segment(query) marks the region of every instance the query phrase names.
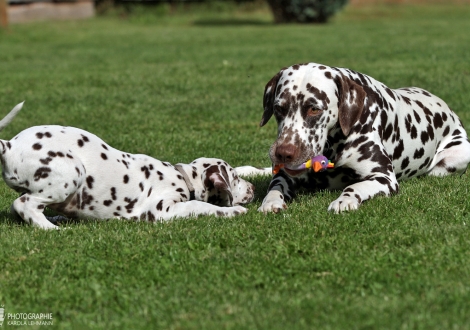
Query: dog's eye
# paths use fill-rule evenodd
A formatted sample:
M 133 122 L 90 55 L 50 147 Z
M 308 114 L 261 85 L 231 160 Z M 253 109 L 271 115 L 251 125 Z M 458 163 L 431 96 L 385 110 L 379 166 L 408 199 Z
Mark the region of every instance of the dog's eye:
M 309 110 L 307 112 L 307 117 L 310 117 L 319 115 L 319 114 L 323 111 L 319 109 L 309 108 Z

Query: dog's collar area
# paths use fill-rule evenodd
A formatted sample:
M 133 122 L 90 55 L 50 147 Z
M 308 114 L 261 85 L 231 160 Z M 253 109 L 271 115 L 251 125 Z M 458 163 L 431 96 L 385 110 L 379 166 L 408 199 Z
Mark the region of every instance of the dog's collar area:
M 175 169 L 179 171 L 182 175 L 185 182 L 189 190 L 190 194 L 189 200 L 195 200 L 195 191 L 194 187 L 191 182 L 188 176 L 184 170 L 182 166 L 182 165 L 177 164 L 173 166 L 175 167 Z

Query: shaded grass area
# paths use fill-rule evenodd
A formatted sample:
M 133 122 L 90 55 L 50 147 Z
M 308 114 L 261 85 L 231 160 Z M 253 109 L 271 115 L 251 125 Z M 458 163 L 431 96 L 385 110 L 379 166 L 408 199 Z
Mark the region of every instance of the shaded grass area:
M 326 209 L 339 192 L 300 195 L 284 214 L 264 215 L 257 212 L 270 179 L 252 178 L 258 193 L 247 214 L 233 219 L 204 218 L 173 221 L 156 225 L 119 221 L 93 221 L 69 224 L 67 230 L 44 232 L 14 222 L 7 212 L 16 195 L 2 181 L 0 208 L 0 303 L 7 313 L 24 312 L 53 313 L 55 328 L 114 328 L 151 329 L 155 328 L 374 329 L 464 329 L 470 327 L 468 312 L 469 290 L 469 173 L 460 177 L 426 178 L 402 182 L 400 194 L 391 198 L 379 197 L 363 205 L 357 212 L 340 215 L 327 214 Z M 269 166 L 268 149 L 277 134 L 274 122 L 261 129 L 257 125 L 261 116 L 264 85 L 282 67 L 301 62 L 313 61 L 334 66 L 345 66 L 370 75 L 391 87 L 420 86 L 442 97 L 458 114 L 466 127 L 470 129 L 470 41 L 469 6 L 348 8 L 328 26 L 271 25 L 263 13 L 235 17 L 250 24 L 218 24 L 226 19 L 210 13 L 182 14 L 175 21 L 108 17 L 88 21 L 15 25 L 0 33 L 0 106 L 4 114 L 21 100 L 26 100 L 24 111 L 1 134 L 2 139 L 9 139 L 26 127 L 43 124 L 77 126 L 93 132 L 118 149 L 147 154 L 171 162 L 188 162 L 200 156 L 221 157 L 233 165 Z

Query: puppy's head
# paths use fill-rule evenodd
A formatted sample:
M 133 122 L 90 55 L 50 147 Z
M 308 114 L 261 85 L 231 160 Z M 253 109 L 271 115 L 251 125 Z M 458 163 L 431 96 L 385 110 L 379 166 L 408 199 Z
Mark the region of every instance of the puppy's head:
M 274 113 L 278 126 L 278 136 L 270 150 L 270 158 L 274 164 L 298 165 L 317 155 L 323 154 L 328 135 L 332 129 L 340 125 L 343 135 L 348 136 L 353 126 L 358 120 L 363 110 L 365 95 L 364 89 L 355 82 L 342 74 L 340 70 L 313 63 L 307 63 L 284 68 L 269 81 L 265 88 L 263 104 L 264 110 L 260 126 L 264 126 Z M 297 173 L 288 173 L 294 175 Z
M 219 206 L 231 206 L 248 203 L 252 201 L 254 197 L 254 186 L 249 182 L 239 177 L 235 170 L 231 166 L 221 159 L 207 158 L 199 158 L 188 164 L 192 166 L 195 174 L 192 177 L 197 181 L 193 184 L 197 190 L 195 194 L 196 198 Z

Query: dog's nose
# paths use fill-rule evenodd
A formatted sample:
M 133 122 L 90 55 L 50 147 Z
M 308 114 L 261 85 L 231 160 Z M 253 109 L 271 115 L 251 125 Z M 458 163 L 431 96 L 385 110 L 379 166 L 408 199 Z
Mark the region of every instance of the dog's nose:
M 282 144 L 277 147 L 275 153 L 278 163 L 287 163 L 292 161 L 295 159 L 298 149 L 292 144 Z

